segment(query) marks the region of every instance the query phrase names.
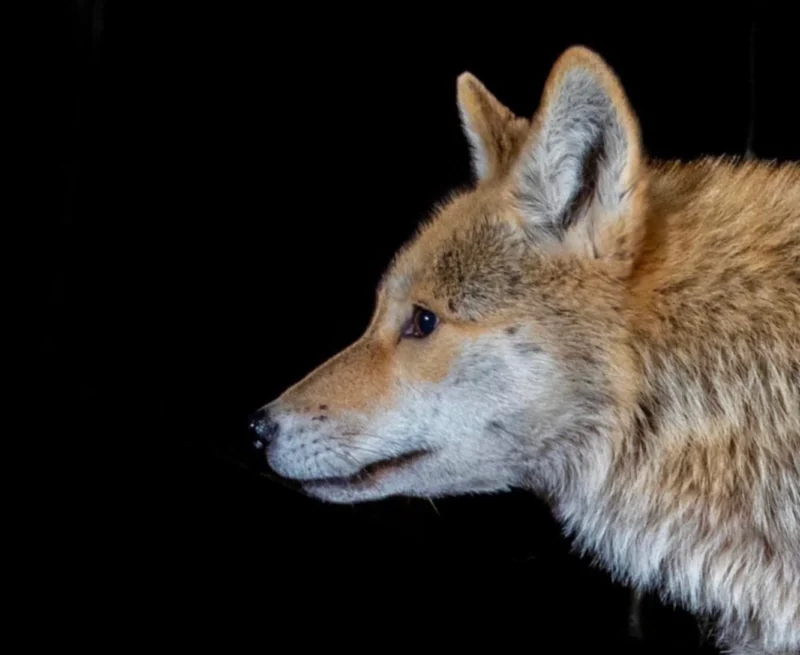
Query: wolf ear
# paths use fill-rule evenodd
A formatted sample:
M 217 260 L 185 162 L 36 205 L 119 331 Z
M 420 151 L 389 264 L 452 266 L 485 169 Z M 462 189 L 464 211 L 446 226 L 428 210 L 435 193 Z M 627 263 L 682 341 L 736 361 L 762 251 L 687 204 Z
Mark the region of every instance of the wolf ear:
M 457 101 L 463 129 L 470 146 L 473 172 L 480 181 L 496 178 L 508 171 L 528 133 L 529 121 L 516 115 L 499 101 L 475 76 L 468 72 L 464 72 L 457 78 Z
M 631 254 L 614 251 L 621 248 L 630 250 L 635 240 L 639 200 L 642 196 L 639 174 L 642 167 L 639 125 L 620 83 L 614 73 L 599 55 L 581 46 L 574 46 L 563 53 L 551 70 L 527 141 L 515 166 L 513 181 L 527 229 L 538 235 L 546 233 L 593 256 L 610 256 L 621 260 Z

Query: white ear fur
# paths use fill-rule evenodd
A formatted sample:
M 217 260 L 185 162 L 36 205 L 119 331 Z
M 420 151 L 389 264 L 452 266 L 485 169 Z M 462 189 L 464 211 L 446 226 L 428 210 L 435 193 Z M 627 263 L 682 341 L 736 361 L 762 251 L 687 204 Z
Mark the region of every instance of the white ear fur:
M 472 170 L 478 179 L 485 179 L 489 171 L 489 148 L 491 144 L 487 143 L 478 131 L 476 124 L 478 118 L 475 114 L 480 110 L 477 106 L 476 89 L 480 89 L 483 85 L 469 73 L 464 73 L 458 77 L 458 113 L 461 120 L 461 128 L 467 139 L 471 156 Z
M 489 169 L 489 149 L 488 145 L 481 136 L 478 131 L 471 116 L 465 100 L 459 94 L 458 107 L 463 131 L 466 137 L 470 149 L 472 170 L 475 175 L 478 179 L 486 179 Z M 459 78 L 459 85 L 461 85 L 461 78 Z
M 588 220 L 616 220 L 630 210 L 631 193 L 640 164 L 640 141 L 638 124 L 618 80 L 599 56 L 581 47 L 576 47 L 567 51 L 555 65 L 546 86 L 541 105 L 534 120 L 534 127 L 516 166 L 518 194 L 523 212 L 530 227 L 541 228 L 563 239 L 570 228 Z M 598 226 L 583 225 L 590 232 Z

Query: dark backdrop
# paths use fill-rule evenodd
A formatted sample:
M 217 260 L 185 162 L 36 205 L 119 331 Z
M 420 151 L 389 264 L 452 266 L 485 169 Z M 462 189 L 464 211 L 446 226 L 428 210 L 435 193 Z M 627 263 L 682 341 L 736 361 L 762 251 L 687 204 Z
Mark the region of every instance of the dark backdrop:
M 543 504 L 527 494 L 428 501 L 394 500 L 352 507 L 327 506 L 306 499 L 240 468 L 227 454 L 244 429 L 246 415 L 360 335 L 371 315 L 375 283 L 392 254 L 441 195 L 469 180 L 468 155 L 455 107 L 455 76 L 469 69 L 518 114 L 533 114 L 548 70 L 563 49 L 576 42 L 596 48 L 617 70 L 640 117 L 647 151 L 666 158 L 745 152 L 750 116 L 750 18 L 702 24 L 692 19 L 622 16 L 610 25 L 587 19 L 487 8 L 444 19 L 422 9 L 336 10 L 299 5 L 192 3 L 74 3 L 57 68 L 62 74 L 57 113 L 60 211 L 44 244 L 53 269 L 47 347 L 55 373 L 48 378 L 70 462 L 52 523 L 67 564 L 51 584 L 82 615 L 69 629 L 123 643 L 135 638 L 234 642 L 254 634 L 264 647 L 387 646 L 462 641 L 551 653 L 610 648 L 615 652 L 694 652 L 699 640 L 693 621 L 651 599 L 644 645 L 626 639 L 627 591 L 573 553 Z M 789 16 L 756 27 L 755 153 L 785 160 L 800 155 L 794 93 L 798 57 L 789 37 Z

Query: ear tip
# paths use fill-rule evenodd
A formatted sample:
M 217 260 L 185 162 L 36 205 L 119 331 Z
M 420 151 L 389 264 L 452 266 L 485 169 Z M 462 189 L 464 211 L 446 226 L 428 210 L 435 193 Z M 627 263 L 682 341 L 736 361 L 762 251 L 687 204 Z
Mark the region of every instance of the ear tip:
M 458 93 L 461 95 L 468 92 L 473 92 L 482 86 L 477 77 L 469 71 L 465 71 L 457 76 L 456 83 Z
M 570 69 L 581 68 L 586 69 L 595 73 L 605 73 L 610 72 L 611 68 L 607 60 L 595 49 L 579 43 L 571 46 L 564 50 L 553 66 L 554 70 L 559 71 L 565 71 Z
M 581 43 L 577 43 L 570 46 L 563 51 L 560 57 L 560 59 L 567 61 L 594 63 L 602 62 L 604 60 L 597 50 Z

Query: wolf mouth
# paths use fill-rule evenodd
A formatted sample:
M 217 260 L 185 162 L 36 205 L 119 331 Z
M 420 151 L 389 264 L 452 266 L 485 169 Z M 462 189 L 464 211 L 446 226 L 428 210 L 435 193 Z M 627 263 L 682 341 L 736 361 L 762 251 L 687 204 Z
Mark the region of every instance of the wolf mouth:
M 406 467 L 431 454 L 431 450 L 414 450 L 399 456 L 383 459 L 369 464 L 349 476 L 317 478 L 303 481 L 304 487 L 329 486 L 341 487 L 367 486 L 378 481 L 383 475 Z

